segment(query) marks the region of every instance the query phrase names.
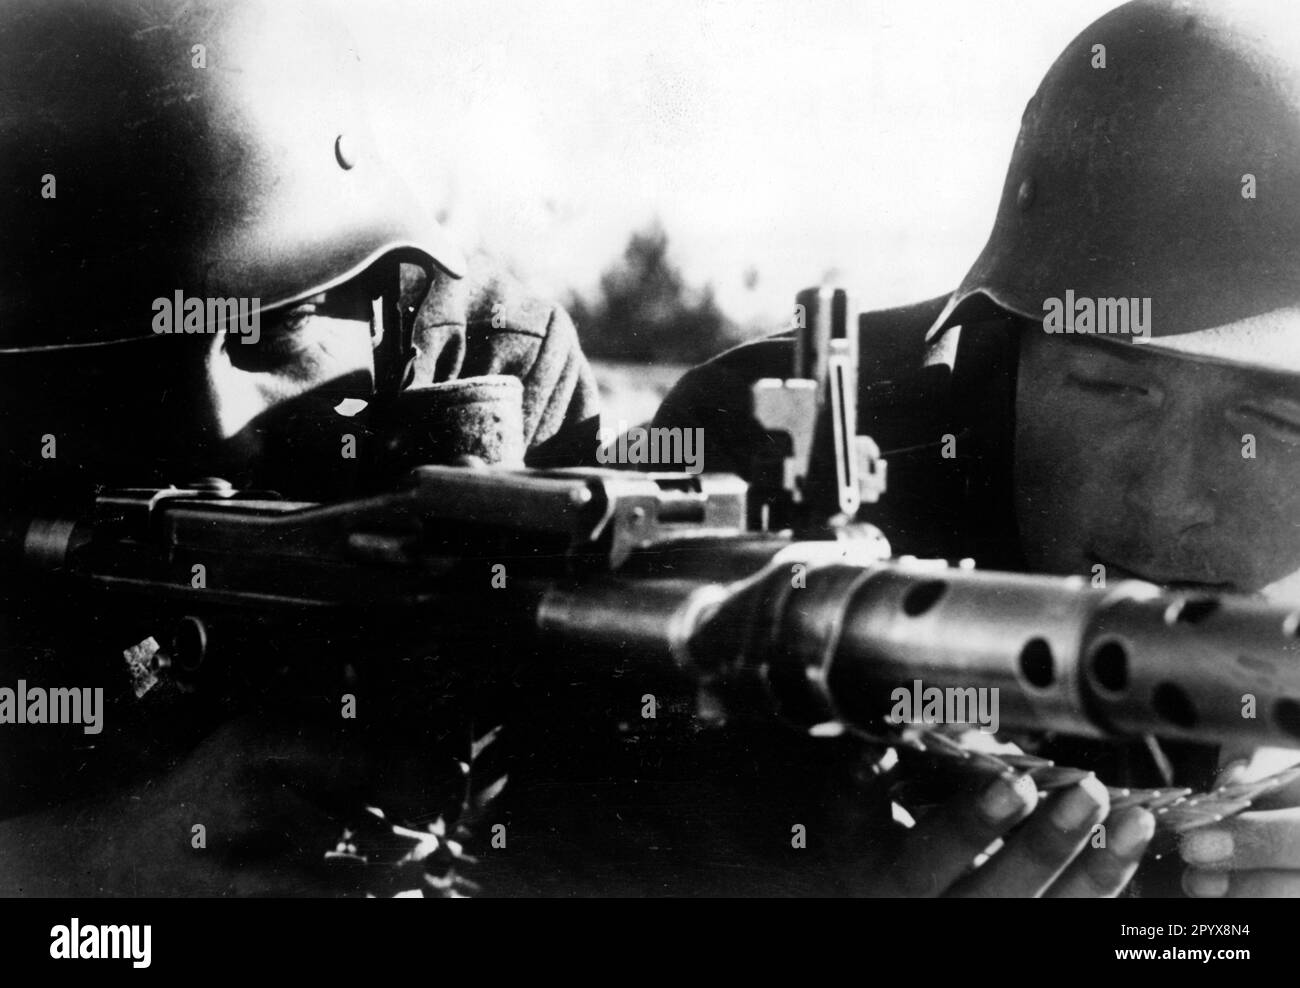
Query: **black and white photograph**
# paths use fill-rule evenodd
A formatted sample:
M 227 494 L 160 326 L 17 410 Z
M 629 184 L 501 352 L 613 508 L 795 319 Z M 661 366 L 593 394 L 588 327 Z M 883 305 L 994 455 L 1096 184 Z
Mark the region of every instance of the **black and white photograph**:
M 1046 932 L 1086 914 L 1088 955 L 1109 971 L 1143 959 L 1237 965 L 1253 954 L 1246 900 L 1300 897 L 1300 6 L 1281 0 L 329 0 L 0 0 L 0 893 L 15 916 L 50 916 L 14 955 L 157 969 L 184 900 L 390 898 L 1112 898 L 1122 903 L 954 910 L 964 925 Z M 226 907 L 227 924 L 269 915 L 250 903 Z

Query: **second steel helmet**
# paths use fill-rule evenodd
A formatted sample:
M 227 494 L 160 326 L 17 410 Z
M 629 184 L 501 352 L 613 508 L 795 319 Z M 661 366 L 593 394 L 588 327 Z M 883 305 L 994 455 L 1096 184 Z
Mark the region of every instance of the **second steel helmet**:
M 459 276 L 464 259 L 442 227 L 426 217 L 384 161 L 365 118 L 354 45 L 320 5 L 278 0 L 9 0 L 0 10 L 0 352 L 100 344 L 149 335 L 155 298 L 181 292 L 188 296 L 258 298 L 264 310 L 309 297 L 357 276 L 382 255 L 398 251 Z
M 1150 299 L 1149 345 L 1199 357 L 1300 373 L 1300 7 L 1289 0 L 1263 2 L 1139 0 L 1108 13 L 1077 36 L 1056 61 L 1025 111 L 990 240 L 931 331 L 931 338 L 992 306 L 1040 320 L 1050 299 Z

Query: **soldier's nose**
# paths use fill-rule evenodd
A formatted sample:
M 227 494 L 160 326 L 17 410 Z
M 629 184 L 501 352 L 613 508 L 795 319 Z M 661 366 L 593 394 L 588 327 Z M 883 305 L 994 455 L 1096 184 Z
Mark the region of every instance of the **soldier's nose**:
M 1212 525 L 1217 517 L 1213 473 L 1205 459 L 1206 454 L 1199 423 L 1179 420 L 1171 422 L 1154 432 L 1142 449 L 1132 451 L 1123 498 L 1124 507 L 1134 513 L 1149 527 L 1151 535 L 1172 536 L 1198 525 Z

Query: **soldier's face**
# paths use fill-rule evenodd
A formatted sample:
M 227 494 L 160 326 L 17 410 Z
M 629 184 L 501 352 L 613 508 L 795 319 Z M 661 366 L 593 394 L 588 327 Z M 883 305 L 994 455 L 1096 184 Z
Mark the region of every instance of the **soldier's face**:
M 195 466 L 204 465 L 203 455 L 214 469 L 244 481 L 283 488 L 293 471 L 314 472 L 319 468 L 346 467 L 341 439 L 351 419 L 334 411 L 343 399 L 365 399 L 373 390 L 373 372 L 370 299 L 356 288 L 346 286 L 268 316 L 258 342 L 249 344 L 240 339 L 212 340 L 191 356 L 192 391 L 181 413 L 202 456 L 194 457 Z
M 85 351 L 0 357 L 0 453 L 8 459 L 10 486 L 53 492 L 95 484 L 114 486 L 183 485 L 201 476 L 222 476 L 238 486 L 256 486 L 307 497 L 356 468 L 346 455 L 346 433 L 359 434 L 358 423 L 335 410 L 345 398 L 368 398 L 373 390 L 371 302 L 364 291 L 346 287 L 284 310 L 262 313 L 260 338 L 253 344 L 225 334 L 166 335 Z
M 1032 569 L 1044 572 L 1093 576 L 1101 565 L 1108 580 L 1132 576 L 1167 585 L 1189 584 L 1291 600 L 1300 595 L 1300 389 L 1293 378 L 1244 368 L 1191 360 L 1146 347 L 1080 336 L 1050 336 L 1031 327 L 1023 335 L 1016 407 L 1016 508 L 1023 550 Z

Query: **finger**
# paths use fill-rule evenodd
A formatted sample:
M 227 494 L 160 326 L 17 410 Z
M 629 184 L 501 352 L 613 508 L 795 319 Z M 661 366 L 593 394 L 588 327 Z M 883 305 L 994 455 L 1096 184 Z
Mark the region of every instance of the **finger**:
M 1226 748 L 1221 751 L 1222 767 L 1216 782 L 1216 786 L 1260 779 L 1300 763 L 1300 753 L 1293 749 L 1263 746 L 1265 747 L 1240 748 L 1230 751 Z
M 1044 895 L 1054 898 L 1077 897 L 1116 897 L 1132 878 L 1155 831 L 1155 817 L 1143 808 L 1135 806 L 1112 814 L 1106 821 L 1106 842 L 1104 847 L 1094 847 L 1091 832 L 1086 847 Z
M 1105 818 L 1109 805 L 1107 789 L 1095 776 L 1090 775 L 1076 784 L 1058 793 L 1026 822 L 987 863 L 965 879 L 953 890 L 953 894 L 963 896 L 1020 897 L 1041 895 L 1065 869 L 1084 846 L 1094 826 Z
M 1203 870 L 1300 869 L 1300 808 L 1247 812 L 1214 825 L 1195 829 L 1184 835 L 1180 842 L 1180 855 L 1186 863 Z
M 1259 781 L 1282 772 L 1300 763 L 1300 753 L 1292 749 L 1261 747 L 1238 753 L 1242 756 L 1226 762 L 1215 781 L 1215 787 L 1244 784 Z M 1300 778 L 1288 784 L 1261 794 L 1253 800 L 1256 809 L 1276 809 L 1300 805 Z
M 1300 871 L 1270 870 L 1227 872 L 1189 868 L 1183 874 L 1183 889 L 1190 896 L 1201 898 L 1291 898 L 1300 897 Z
M 1037 790 L 1029 776 L 997 776 L 980 794 L 957 797 L 930 813 L 907 834 L 877 888 L 882 895 L 900 897 L 930 897 L 942 894 L 972 866 L 974 859 L 1018 822 L 1030 814 L 1037 803 Z

